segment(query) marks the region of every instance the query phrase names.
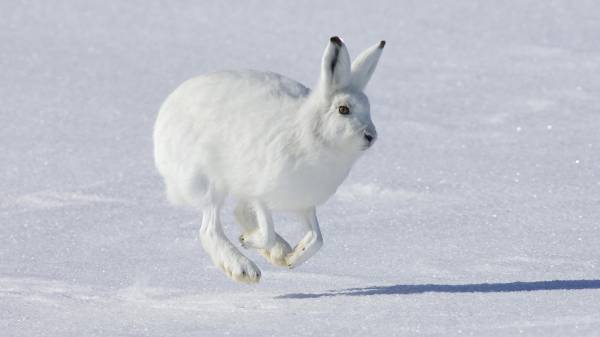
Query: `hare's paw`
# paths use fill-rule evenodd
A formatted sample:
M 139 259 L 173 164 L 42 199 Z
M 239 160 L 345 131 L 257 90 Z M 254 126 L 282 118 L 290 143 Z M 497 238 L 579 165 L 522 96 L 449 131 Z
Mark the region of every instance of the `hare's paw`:
M 308 232 L 305 236 L 294 248 L 292 252 L 288 254 L 285 258 L 286 264 L 289 268 L 294 268 L 303 263 L 307 260 L 318 251 L 321 247 L 323 243 L 322 237 L 318 234 L 313 232 Z
M 276 243 L 275 238 L 268 235 L 262 231 L 258 229 L 251 232 L 240 235 L 239 240 L 242 246 L 245 248 L 270 249 Z
M 244 256 L 240 254 L 236 254 L 232 256 L 225 256 L 220 262 L 219 260 L 217 264 L 223 271 L 227 276 L 235 281 L 250 284 L 259 282 L 261 276 L 261 272 L 259 268 L 250 260 Z
M 281 266 L 285 267 L 288 266 L 286 259 L 286 256 L 292 252 L 292 247 L 287 243 L 288 242 L 276 233 L 276 241 L 273 247 L 269 249 L 259 249 L 260 254 L 272 264 L 277 266 Z

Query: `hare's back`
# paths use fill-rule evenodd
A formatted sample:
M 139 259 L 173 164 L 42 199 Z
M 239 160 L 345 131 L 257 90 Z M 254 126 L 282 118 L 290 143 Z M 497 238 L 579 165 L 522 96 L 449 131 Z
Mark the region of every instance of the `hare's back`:
M 197 78 L 201 83 L 205 81 L 211 84 L 211 85 L 221 83 L 225 86 L 233 86 L 241 93 L 246 92 L 250 94 L 258 94 L 262 93 L 279 96 L 281 95 L 293 98 L 302 97 L 307 95 L 309 91 L 306 87 L 297 81 L 276 73 L 253 70 L 241 70 L 239 71 L 225 71 L 213 73 L 201 76 Z M 228 88 L 223 88 L 225 92 L 229 92 Z
M 184 82 L 173 94 L 184 100 L 190 99 L 195 101 L 196 105 L 189 105 L 188 108 L 199 107 L 209 110 L 213 108 L 224 111 L 234 107 L 238 112 L 241 107 L 246 112 L 253 110 L 265 111 L 265 108 L 271 105 L 279 105 L 292 102 L 307 95 L 309 91 L 305 86 L 298 82 L 276 73 L 250 70 L 242 71 L 226 71 L 202 75 Z
M 248 126 L 249 121 L 255 128 L 260 126 L 261 122 L 271 122 L 275 119 L 283 120 L 283 116 L 287 111 L 291 114 L 295 113 L 293 108 L 298 106 L 310 92 L 305 86 L 298 82 L 275 73 L 246 70 L 242 71 L 223 71 L 199 76 L 186 81 L 170 94 L 161 107 L 154 131 L 160 133 L 163 126 L 172 130 L 182 128 L 186 129 L 195 126 L 210 130 L 225 128 L 234 131 L 236 125 Z
M 174 177 L 173 181 L 180 180 L 184 181 L 199 180 L 192 176 L 200 172 L 211 179 L 223 180 L 223 185 L 234 186 L 246 186 L 253 189 L 251 182 L 238 182 L 234 180 L 244 176 L 252 176 L 264 171 L 268 163 L 267 147 L 273 145 L 272 140 L 282 134 L 289 134 L 290 124 L 294 119 L 289 116 L 297 112 L 298 106 L 309 93 L 308 89 L 298 82 L 274 73 L 247 70 L 219 72 L 196 77 L 183 83 L 166 99 L 161 108 L 155 125 L 154 136 L 156 165 L 165 178 Z
M 285 115 L 295 113 L 299 104 L 309 94 L 309 90 L 298 82 L 275 73 L 247 70 L 243 71 L 224 71 L 195 77 L 183 83 L 166 99 L 159 113 L 158 119 L 159 125 L 161 120 L 172 120 L 173 124 L 182 124 L 186 129 L 190 123 L 212 130 L 227 127 L 227 130 L 238 132 L 234 127 L 239 126 L 243 128 L 252 125 L 255 129 L 267 122 L 266 126 L 274 122 L 286 120 Z

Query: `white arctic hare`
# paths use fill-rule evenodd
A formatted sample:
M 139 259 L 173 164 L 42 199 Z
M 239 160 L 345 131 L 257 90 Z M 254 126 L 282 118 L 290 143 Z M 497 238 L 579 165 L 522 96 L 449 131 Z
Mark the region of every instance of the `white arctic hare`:
M 234 215 L 244 230 L 239 239 L 243 246 L 258 249 L 271 263 L 292 268 L 306 261 L 322 246 L 322 237 L 314 208 L 328 199 L 347 176 L 355 160 L 375 141 L 377 134 L 371 119 L 369 102 L 363 91 L 373 72 L 385 45 L 384 40 L 363 52 L 352 64 L 346 48 L 340 38 L 332 37 L 323 55 L 319 84 L 312 92 L 300 83 L 275 73 L 252 71 L 234 71 L 214 73 L 190 79 L 175 90 L 162 105 L 154 129 L 154 150 L 156 167 L 164 178 L 169 200 L 174 203 L 192 206 L 202 211 L 201 244 L 216 264 L 233 280 L 250 283 L 259 282 L 261 270 L 231 243 L 222 230 L 219 215 L 225 197 L 230 194 L 240 200 Z M 308 232 L 293 249 L 275 232 L 271 214 L 271 210 L 290 211 L 299 215 Z

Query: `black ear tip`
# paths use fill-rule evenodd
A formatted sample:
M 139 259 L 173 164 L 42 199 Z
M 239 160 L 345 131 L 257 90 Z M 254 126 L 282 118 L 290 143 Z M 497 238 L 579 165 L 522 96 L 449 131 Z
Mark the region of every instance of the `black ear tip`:
M 337 46 L 341 46 L 343 43 L 341 39 L 337 36 L 334 36 L 330 38 L 330 42 L 331 42 L 337 45 Z
M 384 41 L 383 39 L 379 44 L 379 48 L 382 49 L 385 47 L 386 43 L 385 39 Z

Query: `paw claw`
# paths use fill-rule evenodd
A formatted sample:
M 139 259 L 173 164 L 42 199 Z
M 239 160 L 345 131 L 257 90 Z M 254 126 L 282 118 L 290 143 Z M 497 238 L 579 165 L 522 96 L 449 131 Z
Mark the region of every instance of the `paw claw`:
M 242 247 L 247 249 L 248 247 L 247 242 L 243 234 L 239 236 L 239 241 Z

